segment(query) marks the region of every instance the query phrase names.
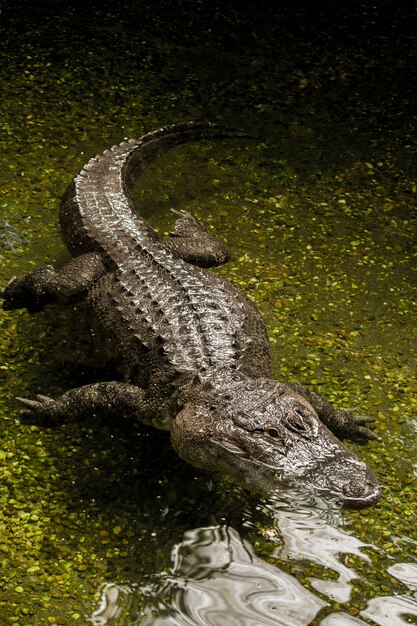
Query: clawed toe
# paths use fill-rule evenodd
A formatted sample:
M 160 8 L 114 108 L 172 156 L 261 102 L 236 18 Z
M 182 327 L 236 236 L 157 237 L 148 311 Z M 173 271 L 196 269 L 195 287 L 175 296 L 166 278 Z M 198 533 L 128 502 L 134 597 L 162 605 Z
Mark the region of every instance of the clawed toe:
M 51 418 L 50 410 L 55 401 L 49 397 L 39 394 L 37 394 L 35 399 L 16 397 L 16 400 L 22 405 L 18 415 L 26 422 L 30 422 L 30 420 L 34 420 L 34 423 L 45 422 L 49 421 Z
M 376 422 L 375 418 L 365 415 L 361 414 L 357 414 L 354 409 L 347 409 L 348 414 L 349 413 L 351 437 L 353 439 L 359 443 L 365 443 L 370 440 L 380 440 L 380 437 L 368 427 L 368 426 Z
M 13 276 L 8 282 L 5 287 L 0 290 L 0 298 L 4 300 L 3 304 L 2 306 L 3 310 L 9 310 L 13 309 L 13 307 L 9 301 L 7 292 L 13 283 L 17 280 L 17 276 Z
M 16 400 L 22 404 L 26 407 L 31 408 L 38 408 L 40 404 L 38 401 L 29 399 L 27 398 L 16 397 Z
M 381 437 L 379 436 L 374 432 L 368 428 L 361 426 L 360 426 L 356 428 L 355 437 L 360 444 L 361 442 L 365 443 L 370 440 L 381 440 Z M 371 421 L 376 421 L 374 420 L 368 420 Z
M 54 402 L 54 399 L 49 397 L 42 394 L 37 394 L 36 397 L 39 402 L 43 404 L 51 402 Z
M 12 277 L 11 277 L 6 286 L 1 291 L 1 295 L 3 295 L 8 287 L 9 287 L 17 280 L 17 276 L 15 275 Z

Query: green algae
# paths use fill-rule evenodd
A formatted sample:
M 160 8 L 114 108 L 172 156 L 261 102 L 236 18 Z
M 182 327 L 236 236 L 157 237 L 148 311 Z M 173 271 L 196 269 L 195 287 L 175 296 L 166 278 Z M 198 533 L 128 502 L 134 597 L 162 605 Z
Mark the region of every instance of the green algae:
M 354 51 L 348 35 L 342 45 L 329 37 L 301 37 L 281 20 L 268 21 L 219 6 L 208 17 L 202 3 L 182 6 L 183 26 L 158 6 L 141 5 L 145 28 L 137 29 L 138 13 L 121 3 L 125 13 L 112 7 L 78 21 L 76 5 L 43 20 L 13 9 L 2 31 L 4 36 L 1 115 L 1 281 L 46 263 L 61 263 L 68 257 L 59 239 L 57 212 L 59 198 L 74 174 L 90 156 L 116 142 L 163 124 L 194 117 L 208 117 L 257 129 L 259 138 L 181 147 L 151 167 L 136 188 L 136 202 L 162 234 L 172 225 L 169 208 L 188 209 L 223 237 L 233 253 L 232 261 L 220 271 L 246 291 L 260 307 L 270 334 L 275 375 L 311 386 L 341 406 L 355 406 L 377 418 L 375 428 L 381 440 L 355 450 L 376 470 L 384 486 L 382 502 L 368 511 L 344 513 L 346 527 L 357 537 L 377 547 L 369 549 L 370 563 L 350 555 L 345 560 L 359 574 L 350 603 L 332 603 L 327 613 L 343 610 L 357 616 L 371 596 L 405 593 L 408 589 L 387 572 L 392 562 L 415 562 L 416 522 L 416 305 L 416 120 L 411 109 L 413 40 L 404 40 L 400 55 L 391 40 L 378 39 L 377 52 L 361 41 Z M 309 588 L 311 576 L 332 578 L 333 574 L 310 561 L 295 562 L 273 557 L 275 530 L 270 518 L 259 513 L 251 497 L 229 484 L 208 478 L 178 461 L 162 433 L 93 421 L 52 431 L 18 424 L 14 395 L 29 396 L 39 392 L 55 395 L 95 374 L 79 363 L 90 348 L 82 311 L 48 310 L 31 318 L 24 312 L 3 313 L 1 323 L 2 434 L 0 504 L 0 622 L 7 624 L 82 624 L 93 609 L 101 582 L 111 580 L 144 581 L 168 566 L 171 547 L 188 527 L 224 522 L 238 526 L 262 556 L 291 573 Z M 251 525 L 244 528 L 249 508 Z M 213 70 L 222 64 L 223 76 Z

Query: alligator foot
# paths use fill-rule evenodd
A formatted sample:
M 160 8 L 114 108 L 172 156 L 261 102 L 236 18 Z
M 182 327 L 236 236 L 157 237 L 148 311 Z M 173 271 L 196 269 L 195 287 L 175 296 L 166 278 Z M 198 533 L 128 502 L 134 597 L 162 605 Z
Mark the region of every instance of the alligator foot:
M 357 408 L 352 408 L 342 409 L 334 407 L 333 408 L 338 417 L 338 425 L 337 427 L 340 437 L 349 439 L 361 443 L 365 443 L 370 440 L 380 440 L 380 437 L 367 426 L 373 424 L 376 420 L 369 416 L 358 413 L 356 413 Z
M 102 276 L 107 270 L 99 254 L 94 252 L 89 252 L 72 259 L 59 268 L 55 268 L 51 265 L 39 268 L 24 275 L 12 278 L 0 292 L 0 296 L 3 300 L 3 310 L 10 310 L 22 308 L 26 308 L 29 313 L 40 312 L 47 303 L 68 304 L 83 298 L 88 287 Z
M 369 440 L 381 439 L 367 426 L 375 421 L 372 417 L 357 413 L 355 408 L 349 409 L 345 409 L 334 406 L 323 397 L 298 383 L 286 383 L 290 388 L 294 390 L 306 399 L 316 411 L 319 418 L 332 432 L 335 435 L 340 439 L 349 439 L 361 443 L 365 443 Z
M 229 252 L 225 245 L 214 235 L 208 232 L 202 223 L 187 211 L 172 209 L 171 210 L 178 218 L 175 223 L 174 230 L 169 233 L 169 237 L 164 239 L 162 244 L 176 256 L 190 263 L 203 267 L 213 267 L 225 263 L 229 258 Z
M 55 400 L 47 396 L 40 394 L 36 395 L 36 400 L 18 397 L 15 399 L 24 406 L 19 410 L 19 416 L 22 422 L 26 424 L 40 425 L 45 427 L 49 426 L 60 425 L 62 421 L 57 413 L 55 409 L 57 404 Z
M 46 283 L 53 271 L 53 267 L 49 265 L 45 267 L 37 269 L 23 276 L 14 276 L 0 292 L 0 297 L 4 300 L 3 305 L 3 310 L 12 310 L 22 308 L 27 308 L 28 312 L 33 313 L 41 311 L 44 304 L 42 301 L 42 289 L 40 286 Z

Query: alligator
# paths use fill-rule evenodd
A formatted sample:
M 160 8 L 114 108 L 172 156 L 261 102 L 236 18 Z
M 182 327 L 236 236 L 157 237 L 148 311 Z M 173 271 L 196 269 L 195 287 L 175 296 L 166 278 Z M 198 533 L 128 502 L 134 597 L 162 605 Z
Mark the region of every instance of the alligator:
M 11 279 L 1 293 L 4 310 L 26 308 L 29 313 L 40 312 L 45 305 L 86 301 L 94 343 L 102 358 L 115 364 L 114 380 L 95 382 L 69 390 L 56 399 L 37 394 L 36 399 L 19 398 L 22 421 L 50 426 L 101 415 L 117 420 L 134 420 L 170 432 L 171 443 L 178 455 L 199 469 L 224 473 L 247 488 L 267 493 L 291 484 L 352 508 L 368 507 L 380 498 L 380 487 L 371 469 L 340 441 L 345 438 L 366 440 L 375 437 L 369 427 L 370 418 L 336 406 L 301 384 L 272 380 L 270 351 L 265 325 L 255 305 L 238 287 L 208 268 L 225 263 L 230 255 L 224 244 L 188 212 L 177 210 L 174 230 L 162 239 L 134 207 L 131 187 L 148 163 L 170 148 L 192 140 L 251 136 L 247 132 L 207 122 L 189 122 L 170 125 L 117 145 L 90 160 L 73 179 L 60 204 L 60 228 L 72 259 L 57 269 L 50 265 Z

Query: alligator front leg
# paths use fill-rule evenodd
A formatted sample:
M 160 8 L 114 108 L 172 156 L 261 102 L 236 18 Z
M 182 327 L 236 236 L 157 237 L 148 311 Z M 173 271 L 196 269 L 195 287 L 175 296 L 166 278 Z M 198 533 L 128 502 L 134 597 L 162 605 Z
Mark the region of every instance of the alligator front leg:
M 174 230 L 169 234 L 169 238 L 163 240 L 163 244 L 167 248 L 176 256 L 192 264 L 207 268 L 223 264 L 229 259 L 229 252 L 224 244 L 214 235 L 208 232 L 202 223 L 189 213 L 184 211 L 171 210 L 180 217 L 175 222 Z
M 40 268 L 19 277 L 12 278 L 0 294 L 3 299 L 3 309 L 8 310 L 23 308 L 27 308 L 28 312 L 33 313 L 40 311 L 48 303 L 68 304 L 82 298 L 90 285 L 106 273 L 107 269 L 100 255 L 92 251 L 72 259 L 60 268 L 56 269 L 51 266 Z
M 55 399 L 42 395 L 38 395 L 35 400 L 23 398 L 16 398 L 23 406 L 20 413 L 23 422 L 44 426 L 54 426 L 70 422 L 78 422 L 93 416 L 116 416 L 124 418 L 138 419 L 148 424 L 155 408 L 144 390 L 129 383 L 113 381 L 95 383 L 72 389 Z
M 285 383 L 290 387 L 306 399 L 315 410 L 319 418 L 338 438 L 342 439 L 347 438 L 355 441 L 362 442 L 371 439 L 378 439 L 377 435 L 367 427 L 367 424 L 372 423 L 374 419 L 364 415 L 358 414 L 352 409 L 343 409 L 334 406 L 324 398 L 316 393 L 308 389 L 299 383 Z

